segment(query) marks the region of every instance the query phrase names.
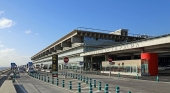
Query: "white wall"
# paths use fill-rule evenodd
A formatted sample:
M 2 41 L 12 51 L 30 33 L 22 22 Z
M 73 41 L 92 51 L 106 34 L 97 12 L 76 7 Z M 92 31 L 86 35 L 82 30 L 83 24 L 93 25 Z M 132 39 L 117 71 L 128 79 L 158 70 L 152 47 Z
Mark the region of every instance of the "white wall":
M 43 59 L 36 61 L 33 62 L 35 63 L 47 60 L 52 59 L 52 56 L 50 56 L 50 57 Z
M 74 58 L 69 58 L 69 63 L 77 63 L 82 62 L 84 58 L 82 57 L 72 57 Z M 62 60 L 58 60 L 59 65 L 60 64 L 64 64 L 64 61 Z

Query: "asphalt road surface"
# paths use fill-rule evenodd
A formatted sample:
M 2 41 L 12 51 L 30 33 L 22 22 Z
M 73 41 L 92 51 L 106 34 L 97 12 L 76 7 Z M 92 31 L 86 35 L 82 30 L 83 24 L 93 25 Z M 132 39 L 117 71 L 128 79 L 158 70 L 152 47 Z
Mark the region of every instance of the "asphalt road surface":
M 116 86 L 119 86 L 120 88 L 120 93 L 127 93 L 127 91 L 131 91 L 133 93 L 170 93 L 170 87 L 169 89 L 170 83 L 170 82 L 168 83 L 152 81 L 144 80 L 131 79 L 118 77 L 111 77 L 98 75 L 86 74 L 82 74 L 82 75 L 92 79 L 94 79 L 98 81 L 102 82 L 102 86 L 106 84 L 109 84 L 109 91 L 113 92 L 114 93 Z M 43 72 L 37 72 L 41 75 L 47 75 L 47 73 Z M 51 73 L 48 73 L 48 76 L 51 76 Z M 68 71 L 68 73 L 70 72 L 72 73 L 76 73 L 74 72 Z M 61 72 L 60 70 L 59 72 Z M 78 72 L 77 74 L 79 74 Z
M 47 83 L 43 82 L 40 81 L 35 79 L 28 76 L 27 73 L 20 73 L 19 77 L 18 75 L 16 81 L 14 84 L 15 88 L 17 92 L 18 93 L 61 93 L 59 92 L 66 93 L 70 93 L 69 91 L 65 90 L 62 89 L 56 86 L 53 86 Z
M 130 78 L 113 77 L 105 76 L 98 75 L 86 74 L 82 74 L 82 75 L 87 77 L 90 78 L 97 80 L 97 81 L 101 81 L 103 85 L 104 84 L 109 84 L 109 90 L 113 91 L 111 90 L 115 91 L 115 87 L 118 86 L 120 87 L 120 91 L 127 90 L 131 91 L 133 93 L 170 93 L 170 87 L 169 89 L 170 83 L 170 82 L 165 83 L 163 82 L 150 81 L 146 80 L 128 79 Z M 68 71 L 66 72 L 70 73 L 68 72 L 74 73 L 76 72 Z M 128 92 L 124 92 L 122 93 L 126 93 Z M 63 71 L 58 71 L 61 72 Z M 78 72 L 77 74 L 79 74 Z

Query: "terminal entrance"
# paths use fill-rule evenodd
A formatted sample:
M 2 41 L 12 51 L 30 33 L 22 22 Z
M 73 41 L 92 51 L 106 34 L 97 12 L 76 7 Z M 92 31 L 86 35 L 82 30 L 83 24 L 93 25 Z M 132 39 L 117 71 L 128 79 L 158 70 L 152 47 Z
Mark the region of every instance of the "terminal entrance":
M 169 65 L 170 67 L 170 57 L 159 57 L 158 60 L 158 64 L 161 68 L 162 67 Z
M 105 59 L 105 57 L 103 56 L 96 56 L 94 57 L 85 57 L 84 68 L 84 70 L 88 71 L 92 71 L 101 70 L 102 66 L 102 61 L 106 60 Z
M 170 55 L 169 57 L 167 56 L 160 56 L 158 59 L 158 69 L 159 75 L 166 76 L 170 76 Z

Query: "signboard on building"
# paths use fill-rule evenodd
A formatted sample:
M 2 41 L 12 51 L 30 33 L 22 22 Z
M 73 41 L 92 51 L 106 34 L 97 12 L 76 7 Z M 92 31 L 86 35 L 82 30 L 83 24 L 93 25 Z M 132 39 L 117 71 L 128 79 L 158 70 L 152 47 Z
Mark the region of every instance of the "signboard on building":
M 70 58 L 66 57 L 62 60 L 66 63 L 68 63 L 69 59 Z
M 32 62 L 28 62 L 28 68 L 30 68 L 34 65 L 33 64 Z
M 80 65 L 83 65 L 85 63 L 83 62 L 79 62 Z
M 11 63 L 11 70 L 14 70 L 16 65 L 15 63 Z
M 80 56 L 84 56 L 89 55 L 98 54 L 111 52 L 123 50 L 130 49 L 137 48 L 141 47 L 139 45 L 139 43 L 132 43 L 130 44 L 120 45 L 107 48 L 97 50 L 83 53 L 80 54 Z
M 52 55 L 52 77 L 58 77 L 58 55 Z

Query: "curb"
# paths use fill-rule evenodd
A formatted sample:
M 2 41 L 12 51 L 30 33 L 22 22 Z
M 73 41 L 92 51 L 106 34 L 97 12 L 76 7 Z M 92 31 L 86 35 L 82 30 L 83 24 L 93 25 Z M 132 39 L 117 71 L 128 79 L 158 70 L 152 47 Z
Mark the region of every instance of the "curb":
M 126 78 L 122 77 L 118 77 L 118 78 L 130 80 L 143 81 L 153 82 L 157 83 L 163 83 L 170 84 L 170 82 L 164 82 L 160 81 L 158 82 L 155 80 L 156 81 L 147 80 L 135 79 Z M 103 75 L 99 75 L 93 74 L 91 75 L 99 76 L 103 76 Z M 74 73 L 79 74 L 81 73 L 71 72 Z M 86 75 L 90 75 L 92 74 L 83 74 Z M 108 77 L 110 76 L 104 76 L 104 77 Z M 114 77 L 110 77 L 111 78 L 116 78 Z

